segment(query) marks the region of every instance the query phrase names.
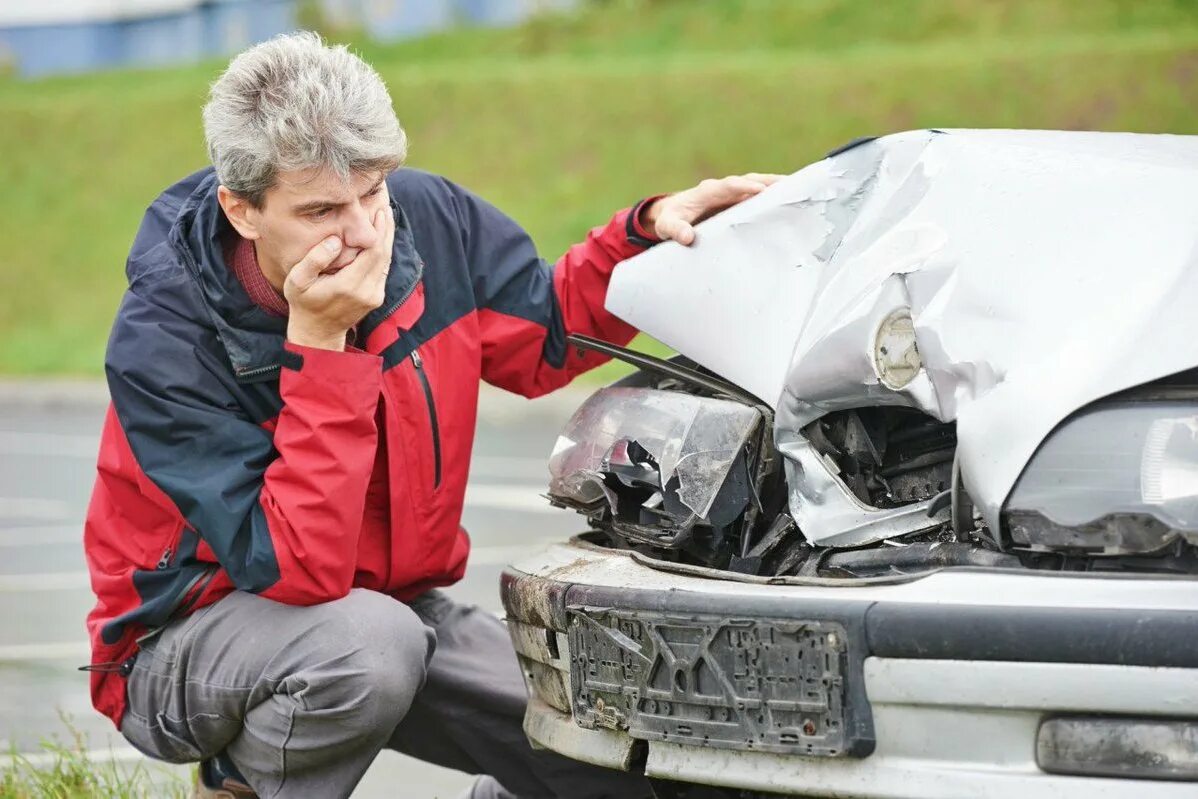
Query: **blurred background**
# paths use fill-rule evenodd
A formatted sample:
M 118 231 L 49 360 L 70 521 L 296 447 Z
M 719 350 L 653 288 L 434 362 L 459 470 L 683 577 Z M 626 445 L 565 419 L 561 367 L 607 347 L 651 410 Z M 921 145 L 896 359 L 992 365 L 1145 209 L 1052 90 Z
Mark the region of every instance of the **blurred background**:
M 123 260 L 143 210 L 163 187 L 206 163 L 199 116 L 207 87 L 233 52 L 283 30 L 306 26 L 352 45 L 382 72 L 411 142 L 410 165 L 439 172 L 485 196 L 526 225 L 550 259 L 615 210 L 645 195 L 688 186 L 703 177 L 750 170 L 792 172 L 850 138 L 921 127 L 1022 127 L 1198 133 L 1198 0 L 256 0 L 3 0 L 0 8 L 0 375 L 100 375 L 106 333 L 124 284 Z
M 79 540 L 106 396 L 100 379 L 107 332 L 125 283 L 124 258 L 144 209 L 165 186 L 207 163 L 199 118 L 206 91 L 233 52 L 283 31 L 306 27 L 352 46 L 381 71 L 411 142 L 409 164 L 445 175 L 486 197 L 525 225 L 551 260 L 616 210 L 650 194 L 685 188 L 702 178 L 746 171 L 792 172 L 852 138 L 922 127 L 1024 127 L 1198 134 L 1198 0 L 28 0 L 0 0 L 0 749 L 26 753 L 30 768 L 60 762 L 40 746 L 65 729 L 56 713 L 65 710 L 101 762 L 138 763 L 139 758 L 90 707 L 84 677 L 74 669 L 88 657 L 82 620 L 92 601 Z M 497 579 L 504 562 L 578 529 L 581 519 L 545 506 L 545 461 L 561 421 L 580 400 L 577 393 L 528 404 L 485 391 L 464 521 L 476 542 L 470 568 L 452 595 L 498 612 Z M 463 777 L 387 754 L 371 770 L 359 796 L 443 796 L 466 785 Z M 0 799 L 44 795 L 11 787 L 0 756 Z M 118 795 L 117 790 L 87 790 L 54 796 Z M 606 366 L 590 385 L 616 373 Z

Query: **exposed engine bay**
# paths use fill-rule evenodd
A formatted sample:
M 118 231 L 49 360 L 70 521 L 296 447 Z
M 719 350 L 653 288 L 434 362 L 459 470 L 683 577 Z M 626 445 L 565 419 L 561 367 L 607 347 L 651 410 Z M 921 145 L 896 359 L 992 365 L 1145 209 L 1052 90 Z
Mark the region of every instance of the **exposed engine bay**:
M 584 513 L 593 531 L 591 542 L 638 552 L 654 560 L 766 577 L 869 578 L 913 574 L 946 567 L 958 567 L 1198 574 L 1198 536 L 1189 530 L 1188 507 L 1180 524 L 1171 526 L 1157 515 L 1128 508 L 1094 518 L 1067 519 L 1068 511 L 1041 499 L 1025 475 L 1013 492 L 1000 529 L 992 529 L 974 507 L 956 460 L 956 426 L 909 407 L 875 406 L 833 411 L 803 427 L 802 433 L 844 492 L 869 512 L 898 514 L 904 521 L 894 535 L 862 546 L 815 546 L 790 513 L 786 471 L 773 443 L 774 417 L 768 405 L 680 355 L 667 362 L 579 336 L 572 344 L 604 352 L 639 366 L 640 371 L 591 397 L 564 430 L 551 460 L 550 501 Z M 1126 403 L 1198 401 L 1196 374 L 1185 373 L 1109 399 L 1101 408 Z M 1173 444 L 1193 456 L 1195 436 Z M 1061 465 L 1049 461 L 1043 470 L 1058 474 Z M 1028 468 L 1034 482 L 1037 458 Z

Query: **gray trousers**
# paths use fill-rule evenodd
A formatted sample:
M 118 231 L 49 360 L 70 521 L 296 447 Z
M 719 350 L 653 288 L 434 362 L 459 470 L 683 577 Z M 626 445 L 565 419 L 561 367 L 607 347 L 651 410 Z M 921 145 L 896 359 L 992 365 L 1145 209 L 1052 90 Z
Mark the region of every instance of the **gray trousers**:
M 381 749 L 388 747 L 432 763 L 487 777 L 477 782 L 473 796 L 532 799 L 558 797 L 638 799 L 652 794 L 644 778 L 584 764 L 529 746 L 521 727 L 527 694 L 505 626 L 490 613 L 456 603 L 435 590 L 406 605 L 380 593 L 356 589 L 340 600 L 309 607 L 288 606 L 239 591 L 174 623 L 143 647 L 128 678 L 128 705 L 120 730 L 131 744 L 150 757 L 175 763 L 196 762 L 225 752 L 261 797 L 347 798 Z M 410 785 L 396 785 L 396 797 L 415 796 Z

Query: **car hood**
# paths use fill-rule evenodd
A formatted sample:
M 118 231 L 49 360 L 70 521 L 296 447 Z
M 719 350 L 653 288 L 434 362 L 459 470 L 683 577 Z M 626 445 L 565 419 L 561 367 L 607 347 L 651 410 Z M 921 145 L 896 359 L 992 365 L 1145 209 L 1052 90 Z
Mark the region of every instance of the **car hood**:
M 847 535 L 861 523 L 865 507 L 818 508 L 822 467 L 799 430 L 831 411 L 876 405 L 916 407 L 942 421 L 956 420 L 961 476 L 987 522 L 996 530 L 1002 504 L 1037 447 L 1067 415 L 1099 398 L 1198 365 L 1198 137 L 1038 131 L 910 131 L 860 143 L 796 172 L 753 198 L 701 224 L 694 247 L 664 243 L 616 268 L 606 306 L 621 318 L 757 395 L 776 410 L 775 441 L 787 460 L 792 512 L 814 542 L 856 546 L 885 534 Z M 806 483 L 806 496 L 794 492 L 797 483 Z

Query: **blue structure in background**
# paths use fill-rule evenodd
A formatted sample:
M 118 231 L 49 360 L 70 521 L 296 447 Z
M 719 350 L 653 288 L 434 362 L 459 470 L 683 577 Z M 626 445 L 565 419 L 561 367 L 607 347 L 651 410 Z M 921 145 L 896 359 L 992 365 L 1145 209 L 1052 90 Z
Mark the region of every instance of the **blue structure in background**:
M 8 0 L 0 5 L 0 69 L 10 69 L 24 77 L 83 72 L 121 66 L 153 66 L 182 63 L 234 53 L 256 42 L 296 28 L 301 0 L 52 0 Z M 461 24 L 496 26 L 514 24 L 541 10 L 570 7 L 576 0 L 320 0 L 320 8 L 332 22 L 360 26 L 375 39 L 388 40 L 420 36 Z

